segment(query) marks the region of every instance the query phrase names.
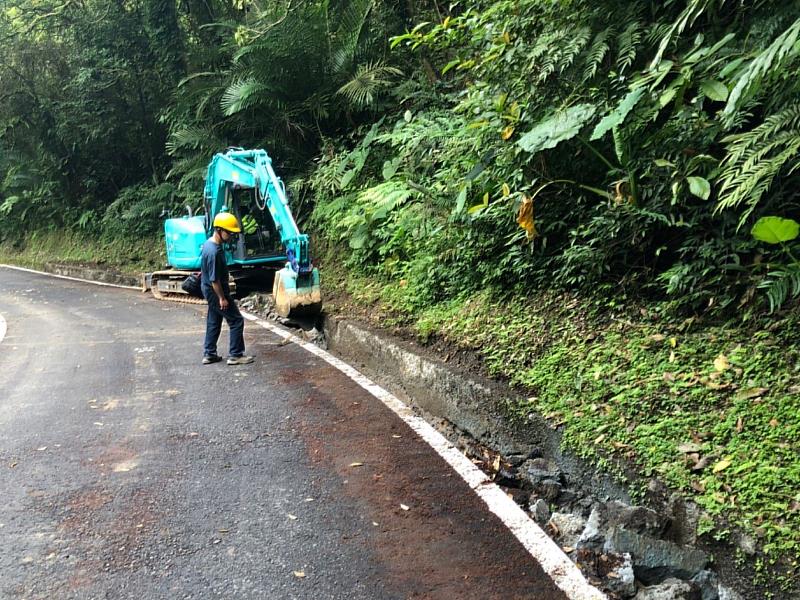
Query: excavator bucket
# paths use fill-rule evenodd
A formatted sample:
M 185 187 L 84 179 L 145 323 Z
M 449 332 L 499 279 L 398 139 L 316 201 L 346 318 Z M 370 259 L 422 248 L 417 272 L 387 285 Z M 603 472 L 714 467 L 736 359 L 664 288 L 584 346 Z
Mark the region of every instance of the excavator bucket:
M 283 317 L 309 317 L 318 315 L 322 307 L 322 303 L 318 270 L 314 268 L 311 272 L 304 274 L 298 274 L 288 266 L 275 273 L 273 288 L 273 296 L 276 312 Z

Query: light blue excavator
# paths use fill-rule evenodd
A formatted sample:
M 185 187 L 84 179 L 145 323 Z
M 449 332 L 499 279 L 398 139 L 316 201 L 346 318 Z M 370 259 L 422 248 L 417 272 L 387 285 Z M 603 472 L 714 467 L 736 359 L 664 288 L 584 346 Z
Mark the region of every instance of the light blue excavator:
M 144 287 L 151 289 L 156 298 L 183 301 L 192 301 L 181 285 L 189 273 L 200 270 L 201 246 L 213 232 L 213 219 L 219 212 L 231 212 L 239 221 L 242 231 L 234 242 L 226 247 L 226 259 L 234 282 L 264 277 L 268 271 L 274 272 L 273 295 L 276 313 L 285 317 L 318 315 L 322 307 L 319 273 L 310 260 L 308 235 L 300 233 L 288 204 L 284 183 L 274 172 L 271 159 L 265 151 L 234 148 L 215 155 L 208 166 L 204 192 L 205 215 L 166 219 L 165 226 L 167 260 L 171 269 L 145 275 Z

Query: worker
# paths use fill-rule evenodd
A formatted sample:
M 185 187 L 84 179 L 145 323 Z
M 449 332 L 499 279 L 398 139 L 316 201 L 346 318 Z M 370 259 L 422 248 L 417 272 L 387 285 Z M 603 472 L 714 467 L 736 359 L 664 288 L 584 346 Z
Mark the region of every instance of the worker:
M 228 365 L 242 365 L 252 363 L 255 358 L 246 355 L 243 335 L 244 320 L 234 300 L 230 295 L 228 271 L 223 244 L 230 243 L 241 230 L 237 219 L 233 214 L 226 212 L 219 212 L 213 220 L 214 234 L 202 245 L 201 256 L 201 287 L 203 295 L 208 303 L 208 308 L 202 364 L 212 364 L 223 360 L 217 353 L 217 343 L 221 330 L 223 318 L 227 323 L 230 331 Z

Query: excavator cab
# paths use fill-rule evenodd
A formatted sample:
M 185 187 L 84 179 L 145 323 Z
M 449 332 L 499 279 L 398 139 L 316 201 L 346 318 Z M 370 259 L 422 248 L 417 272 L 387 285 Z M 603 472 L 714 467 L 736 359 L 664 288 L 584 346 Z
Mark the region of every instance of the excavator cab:
M 230 210 L 238 218 L 242 228 L 233 250 L 233 259 L 239 261 L 245 261 L 249 259 L 270 258 L 281 259 L 281 265 L 285 258 L 285 254 L 277 228 L 268 210 L 261 208 L 257 205 L 254 190 L 250 189 L 239 189 L 232 192 Z

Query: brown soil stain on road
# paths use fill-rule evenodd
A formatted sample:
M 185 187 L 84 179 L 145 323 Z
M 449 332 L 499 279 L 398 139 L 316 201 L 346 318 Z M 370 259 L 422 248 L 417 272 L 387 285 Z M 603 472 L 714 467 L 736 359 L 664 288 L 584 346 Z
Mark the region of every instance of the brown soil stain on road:
M 281 382 L 298 386 L 304 391 L 304 399 L 298 402 L 298 431 L 305 440 L 310 458 L 318 466 L 334 470 L 342 480 L 344 492 L 365 506 L 374 527 L 369 543 L 378 561 L 386 568 L 394 585 L 406 599 L 458 599 L 462 600 L 563 599 L 564 595 L 546 575 L 521 544 L 460 477 L 439 456 L 390 410 L 344 375 L 324 363 L 320 366 L 308 365 L 301 371 L 293 368 L 281 369 L 276 375 Z

